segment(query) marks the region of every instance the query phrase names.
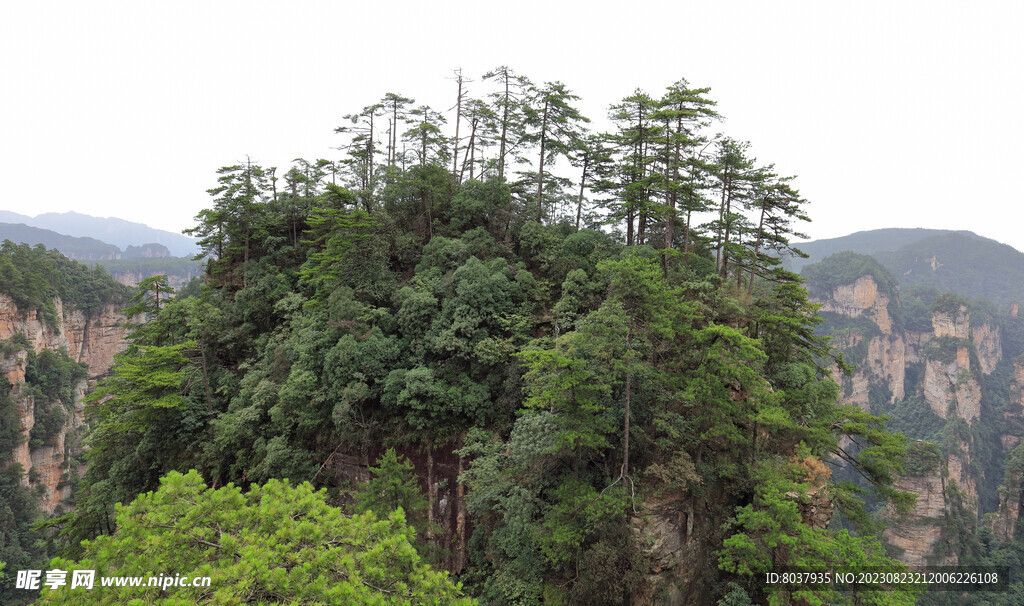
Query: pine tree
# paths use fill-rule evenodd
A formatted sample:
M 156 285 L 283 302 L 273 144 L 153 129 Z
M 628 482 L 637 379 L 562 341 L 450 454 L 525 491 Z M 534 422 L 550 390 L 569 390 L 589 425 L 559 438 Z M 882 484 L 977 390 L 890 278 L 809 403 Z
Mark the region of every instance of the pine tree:
M 610 117 L 619 129 L 611 138 L 620 155 L 617 188 L 620 203 L 614 214 L 615 218 L 626 222 L 626 245 L 643 244 L 649 216 L 653 214 L 650 204 L 653 181 L 651 171 L 656 159 L 649 155 L 650 148 L 660 137 L 660 125 L 651 119 L 657 105 L 650 96 L 638 89 L 631 95 L 611 107 Z
M 524 108 L 528 91 L 532 84 L 528 78 L 517 74 L 508 66 L 501 66 L 484 74 L 484 80 L 495 80 L 501 87 L 499 91 L 491 94 L 492 103 L 500 128 L 498 157 L 496 162 L 498 180 L 504 180 L 509 158 L 513 156 L 524 135 Z
M 664 245 L 666 250 L 673 248 L 674 230 L 680 201 L 686 210 L 684 251 L 688 251 L 688 245 L 691 237 L 689 220 L 693 212 L 700 212 L 706 209 L 701 193 L 703 179 L 701 173 L 700 154 L 709 142 L 701 132 L 718 116 L 713 107 L 716 103 L 706 96 L 710 88 L 692 89 L 684 78 L 669 86 L 664 96 L 660 99 L 652 120 L 661 123 L 664 140 L 660 154 L 661 166 L 660 182 L 664 201 L 665 224 Z
M 583 135 L 579 123 L 590 122 L 571 104 L 580 98 L 569 92 L 565 85 L 559 82 L 547 82 L 542 87 L 531 90 L 530 103 L 525 107 L 526 123 L 530 129 L 524 140 L 539 146 L 539 157 L 537 165 L 537 189 L 536 198 L 538 223 L 543 222 L 544 204 L 545 165 L 553 163 L 558 156 L 568 156 L 579 147 L 579 142 Z

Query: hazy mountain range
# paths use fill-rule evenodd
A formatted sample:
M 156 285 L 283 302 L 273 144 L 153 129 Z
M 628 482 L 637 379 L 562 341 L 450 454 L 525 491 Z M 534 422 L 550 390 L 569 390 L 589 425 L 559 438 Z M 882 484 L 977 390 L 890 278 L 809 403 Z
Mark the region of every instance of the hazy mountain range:
M 157 243 L 166 246 L 172 257 L 192 257 L 198 252 L 194 239 L 181 234 L 153 228 L 143 224 L 112 217 L 108 218 L 101 218 L 74 212 L 58 213 L 47 213 L 32 217 L 8 211 L 0 211 L 0 222 L 4 223 L 17 224 L 49 230 L 68 236 L 90 238 L 114 245 L 125 251 L 126 247 Z
M 200 251 L 192 238 L 117 218 L 102 218 L 76 213 L 48 213 L 33 218 L 8 211 L 0 211 L 0 239 L 34 246 L 40 244 L 88 265 L 99 264 L 120 283 L 131 286 L 148 277 L 165 274 L 174 288 L 180 287 L 202 272 L 202 263 L 192 259 Z

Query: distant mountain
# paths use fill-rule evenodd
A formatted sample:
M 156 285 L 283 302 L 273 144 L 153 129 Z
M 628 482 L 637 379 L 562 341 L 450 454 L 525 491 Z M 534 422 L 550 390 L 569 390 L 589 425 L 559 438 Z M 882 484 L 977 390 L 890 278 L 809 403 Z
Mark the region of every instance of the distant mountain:
M 45 229 L 19 224 L 0 223 L 0 239 L 33 246 L 41 244 L 50 249 L 55 249 L 65 256 L 83 262 L 91 266 L 99 264 L 120 283 L 131 286 L 148 277 L 166 274 L 172 287 L 179 288 L 202 273 L 203 263 L 188 257 L 172 257 L 167 247 L 158 243 L 149 243 L 138 246 L 129 245 L 124 251 L 114 245 L 87 237 L 73 237 Z M 9 216 L 15 213 L 6 213 L 1 216 Z
M 9 211 L 0 210 L 0 222 L 16 224 L 21 223 L 26 225 L 30 225 L 33 218 L 29 216 Z
M 195 255 L 198 251 L 194 240 L 181 234 L 153 228 L 146 225 L 117 218 L 101 218 L 74 212 L 41 214 L 35 217 L 29 217 L 8 211 L 0 211 L 0 221 L 19 223 L 77 237 L 95 238 L 115 245 L 121 249 L 125 249 L 130 246 L 140 246 L 152 243 L 158 243 L 167 247 L 173 257 L 190 257 Z
M 918 285 L 932 287 L 940 291 L 949 291 L 968 298 L 983 296 L 998 304 L 1024 302 L 1024 254 L 1010 246 L 978 236 L 970 232 L 952 232 L 947 234 L 932 236 L 909 244 L 895 251 L 875 253 L 874 257 L 898 277 L 902 290 Z
M 802 268 L 811 263 L 818 263 L 836 253 L 847 251 L 871 256 L 898 279 L 900 289 L 904 291 L 916 286 L 930 287 L 942 292 L 948 291 L 970 299 L 984 297 L 1000 305 L 1024 301 L 1024 254 L 1012 247 L 967 231 L 923 229 L 883 229 L 856 233 L 839 238 L 802 243 L 796 246 L 812 255 L 809 259 L 789 260 L 790 266 Z M 822 272 L 835 273 L 834 269 L 825 270 L 821 264 L 813 270 L 820 279 Z
M 807 259 L 789 258 L 784 261 L 787 269 L 799 273 L 804 266 L 818 262 L 829 256 L 838 252 L 849 251 L 870 255 L 885 251 L 893 251 L 912 243 L 931 236 L 949 233 L 954 230 L 927 229 L 923 228 L 887 228 L 883 229 L 856 232 L 842 237 L 793 243 L 796 247 L 809 255 Z
M 90 237 L 75 237 L 62 234 L 49 230 L 21 224 L 0 223 L 0 240 L 8 239 L 15 243 L 25 243 L 30 245 L 43 244 L 46 248 L 56 249 L 69 258 L 80 260 L 102 261 L 122 258 L 122 252 L 118 247 Z M 15 213 L 5 213 L 11 216 Z

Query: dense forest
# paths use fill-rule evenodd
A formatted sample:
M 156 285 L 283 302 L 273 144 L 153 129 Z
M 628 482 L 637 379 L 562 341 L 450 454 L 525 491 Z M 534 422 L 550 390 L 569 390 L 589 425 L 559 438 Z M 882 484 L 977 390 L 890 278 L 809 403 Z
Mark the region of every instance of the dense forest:
M 255 603 L 451 603 L 457 599 L 484 604 L 913 604 L 911 588 L 843 595 L 828 587 L 767 587 L 760 573 L 794 568 L 903 567 L 884 551 L 857 484 L 833 480 L 833 469 L 856 470 L 875 501 L 906 509 L 914 497 L 892 487 L 904 461 L 906 439 L 886 430 L 885 418 L 836 402 L 840 391 L 827 369 L 846 364 L 814 330 L 821 321 L 799 278 L 778 264 L 808 214 L 793 179 L 751 157 L 749 144 L 713 132 L 720 119 L 708 91 L 679 80 L 654 97 L 637 89 L 610 108 L 611 133 L 590 133 L 569 89 L 560 82 L 535 83 L 503 66 L 481 78 L 494 92 L 471 99 L 467 79 L 455 73 L 452 118 L 394 92 L 351 114 L 338 129 L 343 158 L 300 160 L 284 171 L 250 162 L 222 168 L 193 234 L 201 239 L 206 275 L 174 294 L 161 277 L 143 280 L 127 311 L 136 322 L 109 376 L 88 398 L 87 467 L 69 513 L 48 522 L 49 548 L 62 568 L 101 568 L 109 574 L 142 574 L 164 567 L 213 575 L 210 589 L 180 588 L 161 595 L 199 604 L 228 598 Z M 66 588 L 42 591 L 45 604 L 118 598 Z M 159 591 L 116 595 L 154 601 Z

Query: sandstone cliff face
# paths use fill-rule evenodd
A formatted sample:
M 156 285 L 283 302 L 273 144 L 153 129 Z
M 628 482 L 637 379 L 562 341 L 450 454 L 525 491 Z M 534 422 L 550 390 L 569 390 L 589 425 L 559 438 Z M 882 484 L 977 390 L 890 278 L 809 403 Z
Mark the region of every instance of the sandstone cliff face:
M 1002 416 L 1002 422 L 1004 430 L 1000 437 L 1003 453 L 1009 453 L 1021 443 L 1024 435 L 1024 360 L 1015 360 L 1013 364 L 1013 376 L 1010 386 L 1009 400 Z
M 889 513 L 890 521 L 884 534 L 885 542 L 901 551 L 899 559 L 909 566 L 920 566 L 928 564 L 942 538 L 942 525 L 946 508 L 945 483 L 941 473 L 930 473 L 921 477 L 898 477 L 895 487 L 900 490 L 912 492 L 917 495 L 917 502 L 908 514 L 897 516 L 890 507 Z M 947 562 L 934 562 L 934 564 L 942 564 Z
M 992 373 L 1002 358 L 1002 348 L 1000 330 L 987 321 L 979 326 L 971 326 L 971 339 L 976 350 L 981 372 L 986 375 Z
M 869 391 L 872 383 L 881 383 L 890 394 L 889 403 L 903 399 L 906 361 L 906 343 L 894 329 L 893 321 L 889 313 L 890 298 L 880 291 L 877 284 L 871 276 L 863 276 L 850 285 L 838 286 L 826 299 L 814 301 L 822 304 L 821 311 L 835 313 L 851 318 L 865 316 L 877 325 L 881 333 L 867 339 L 865 359 L 855 370 L 846 387 L 845 402 L 867 410 L 869 403 Z M 834 344 L 840 349 L 848 349 L 859 344 L 865 336 L 849 335 L 843 340 L 837 340 Z M 834 373 L 837 382 L 843 382 L 841 377 Z
M 9 339 L 16 334 L 23 335 L 36 354 L 44 349 L 63 350 L 73 359 L 89 366 L 89 381 L 82 381 L 76 386 L 74 402 L 57 402 L 53 406 L 62 406 L 67 410 L 64 426 L 44 444 L 32 447 L 27 439 L 36 423 L 34 397 L 24 391 L 27 351 L 0 356 L 0 370 L 13 385 L 12 395 L 21 414 L 20 429 L 25 439 L 15 450 L 13 460 L 22 465 L 26 479 L 41 490 L 40 507 L 52 514 L 70 495 L 70 486 L 67 481 L 69 459 L 81 452 L 79 430 L 83 423 L 84 406 L 81 400 L 90 382 L 95 380 L 109 369 L 114 355 L 123 348 L 125 316 L 113 306 L 109 306 L 100 313 L 88 319 L 80 310 L 64 308 L 59 298 L 55 300 L 58 321 L 54 328 L 39 319 L 34 311 L 21 314 L 11 299 L 5 295 L 0 295 L 0 340 Z
M 958 339 L 968 339 L 970 335 L 969 313 L 966 307 L 962 306 L 954 313 L 935 312 L 932 316 L 932 321 L 933 335 L 938 338 L 945 337 L 950 337 Z
M 864 275 L 851 284 L 834 289 L 821 303 L 823 312 L 832 312 L 852 318 L 865 317 L 877 324 L 880 333 L 871 336 L 846 333 L 833 342 L 840 350 L 867 352 L 850 377 L 833 376 L 844 386 L 842 401 L 867 409 L 871 403 L 869 396 L 874 386 L 887 387 L 892 405 L 906 398 L 919 397 L 939 416 L 952 422 L 958 418 L 971 425 L 980 419 L 982 403 L 980 375 L 992 373 L 1003 358 L 999 327 L 988 321 L 972 325 L 967 306 L 932 313 L 930 332 L 904 331 L 890 316 L 891 298 L 880 291 L 873 278 Z M 951 446 L 933 470 L 918 477 L 898 477 L 896 488 L 918 494 L 917 503 L 908 515 L 898 515 L 890 509 L 885 540 L 902 552 L 901 560 L 911 565 L 954 563 L 951 556 L 937 562 L 934 555 L 943 538 L 946 511 L 951 505 L 953 485 L 963 493 L 968 504 L 977 510 L 979 478 L 972 462 L 974 445 L 963 440 Z M 1015 368 L 1016 399 L 1021 421 L 1024 426 L 1024 363 Z M 919 363 L 921 369 L 913 393 L 905 393 L 906 366 Z M 1003 435 L 1003 447 L 1008 451 L 1021 440 Z
M 113 270 L 109 272 L 114 279 L 125 286 L 134 287 L 140 282 L 147 278 L 162 274 L 167 275 L 169 286 L 176 289 L 186 286 L 194 277 L 201 275 L 201 269 L 195 272 L 177 273 L 168 273 L 157 271 L 125 271 Z
M 1001 488 L 999 508 L 992 522 L 992 528 L 997 539 L 1004 541 L 1008 541 L 1018 536 L 1021 530 L 1020 521 L 1020 513 L 1024 505 L 1024 477 L 1017 476 Z
M 861 276 L 853 284 L 838 286 L 826 301 L 820 301 L 823 305 L 820 311 L 837 313 L 850 317 L 856 317 L 863 314 L 877 324 L 885 334 L 892 334 L 892 321 L 888 311 L 889 298 L 880 291 L 877 284 L 871 276 Z
M 938 360 L 926 360 L 923 382 L 923 393 L 926 403 L 940 417 L 946 419 L 952 405 L 952 414 L 971 422 L 980 415 L 981 393 L 979 384 L 970 372 L 969 363 L 961 364 L 961 356 L 958 355 L 957 361 L 948 364 Z

